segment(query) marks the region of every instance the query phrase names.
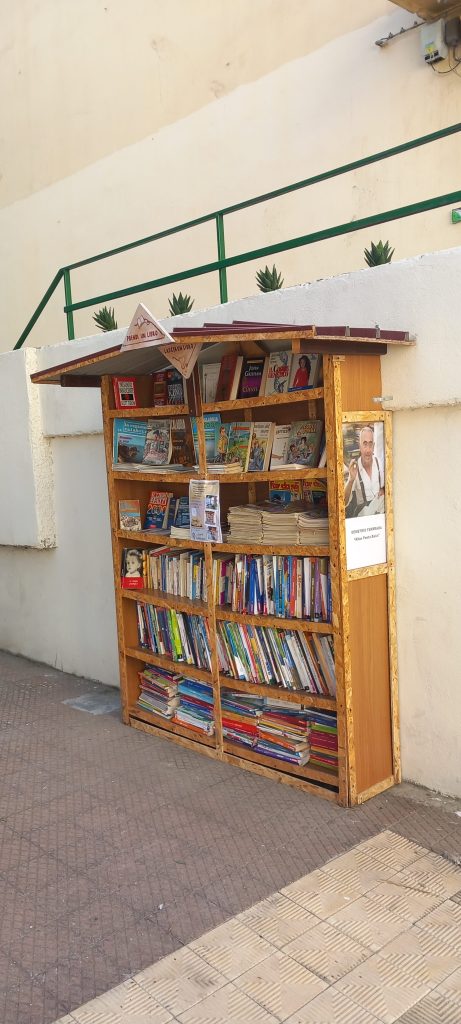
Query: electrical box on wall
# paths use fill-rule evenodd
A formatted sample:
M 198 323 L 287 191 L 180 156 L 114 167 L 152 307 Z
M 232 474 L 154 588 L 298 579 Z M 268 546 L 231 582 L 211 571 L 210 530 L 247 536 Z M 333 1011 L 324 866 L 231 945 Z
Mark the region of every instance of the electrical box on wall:
M 448 48 L 445 42 L 444 31 L 444 21 L 440 18 L 438 21 L 428 24 L 421 25 L 421 45 L 423 57 L 426 62 L 432 64 L 444 59 L 448 56 Z

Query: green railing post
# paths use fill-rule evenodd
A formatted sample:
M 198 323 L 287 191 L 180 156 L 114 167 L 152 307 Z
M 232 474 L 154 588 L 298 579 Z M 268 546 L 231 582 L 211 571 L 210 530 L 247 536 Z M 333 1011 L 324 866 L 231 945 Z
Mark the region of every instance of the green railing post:
M 75 336 L 73 310 L 66 307 L 72 306 L 72 296 L 70 275 L 70 271 L 68 267 L 63 269 L 64 286 L 67 326 L 68 340 L 74 340 Z
M 224 224 L 224 219 L 223 214 L 219 212 L 216 216 L 217 242 L 218 260 L 225 260 L 225 247 Z M 219 269 L 220 302 L 225 304 L 228 300 L 227 277 L 227 271 L 225 267 Z

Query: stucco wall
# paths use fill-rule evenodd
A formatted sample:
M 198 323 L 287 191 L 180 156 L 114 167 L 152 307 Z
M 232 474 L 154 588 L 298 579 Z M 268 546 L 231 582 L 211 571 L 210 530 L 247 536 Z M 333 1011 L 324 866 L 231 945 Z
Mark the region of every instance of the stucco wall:
M 234 318 L 292 322 L 372 324 L 409 330 L 418 339 L 415 348 L 390 350 L 382 359 L 383 393 L 394 396 L 388 407 L 394 409 L 394 495 L 397 578 L 397 617 L 403 773 L 409 779 L 461 797 L 459 750 L 461 634 L 459 627 L 461 604 L 458 582 L 461 565 L 460 518 L 461 470 L 461 405 L 457 307 L 453 300 L 461 274 L 460 248 L 369 271 L 365 270 L 305 286 L 240 301 L 188 317 L 190 323 Z M 118 683 L 117 650 L 103 445 L 98 423 L 97 395 L 92 391 L 75 393 L 43 386 L 41 390 L 42 422 L 57 433 L 48 439 L 52 452 L 57 546 L 53 551 L 20 550 L 10 545 L 0 547 L 0 646 L 108 683 Z M 62 346 L 40 350 L 40 358 L 46 365 L 63 360 Z M 86 339 L 81 343 L 64 346 L 68 357 L 99 344 L 101 339 Z M 17 492 L 11 510 L 21 522 L 24 507 Z M 0 357 L 0 373 L 9 360 L 20 360 L 20 353 Z M 67 414 L 63 397 L 80 402 Z M 19 452 L 25 436 L 17 435 Z
M 134 7 L 117 0 L 107 5 L 83 1 L 69 37 L 67 24 L 59 19 L 63 0 L 48 0 L 41 4 L 5 5 L 9 44 L 0 72 L 4 93 L 10 101 L 3 112 L 5 138 L 14 137 L 16 145 L 5 146 L 0 223 L 2 329 L 0 349 L 11 349 L 58 267 L 439 128 L 459 120 L 459 79 L 456 74 L 436 75 L 422 61 L 417 30 L 380 49 L 374 41 L 414 19 L 387 0 L 356 0 L 352 3 L 291 0 L 285 4 L 240 1 L 232 6 L 232 24 L 225 0 L 196 6 L 176 0 L 172 5 L 136 0 Z M 459 188 L 461 141 L 456 137 L 231 217 L 225 226 L 228 255 Z M 451 226 L 449 209 L 441 210 L 275 257 L 287 286 L 360 267 L 370 238 L 390 238 L 398 258 L 459 243 L 461 226 Z M 207 262 L 217 254 L 213 223 L 74 273 L 73 290 L 75 300 Z M 57 341 L 65 332 L 62 287 L 33 331 L 33 345 Z M 218 302 L 217 274 L 179 285 L 194 295 L 196 309 Z M 229 271 L 229 297 L 252 294 L 259 261 Z M 171 285 L 148 300 L 158 317 L 166 314 Z M 80 337 L 92 331 L 91 310 L 76 314 L 76 332 Z M 129 322 L 130 300 L 116 300 L 119 324 Z M 37 32 L 42 46 L 32 45 Z

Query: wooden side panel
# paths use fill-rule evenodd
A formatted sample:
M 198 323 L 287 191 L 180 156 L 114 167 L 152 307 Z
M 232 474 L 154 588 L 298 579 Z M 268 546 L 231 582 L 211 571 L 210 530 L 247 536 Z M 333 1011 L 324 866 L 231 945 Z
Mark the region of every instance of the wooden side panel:
M 349 355 L 341 361 L 341 400 L 343 412 L 360 409 L 381 410 L 381 404 L 373 402 L 373 398 L 382 395 L 380 355 L 372 356 Z
M 363 792 L 393 775 L 388 613 L 387 575 L 379 575 L 348 582 L 348 597 L 350 634 L 349 638 L 351 666 L 357 798 Z

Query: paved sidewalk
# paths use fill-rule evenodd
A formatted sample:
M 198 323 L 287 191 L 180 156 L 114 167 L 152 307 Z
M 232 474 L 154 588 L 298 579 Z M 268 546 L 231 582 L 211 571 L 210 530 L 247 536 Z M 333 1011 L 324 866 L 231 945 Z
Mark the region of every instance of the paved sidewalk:
M 439 855 L 450 872 L 461 856 L 461 802 L 443 800 L 410 786 L 400 787 L 350 811 L 207 758 L 120 725 L 117 712 L 110 712 L 113 691 L 8 654 L 0 654 L 0 835 L 0 1024 L 48 1024 L 186 947 L 226 921 L 326 865 L 328 861 L 387 830 L 423 848 Z M 87 709 L 95 699 L 105 714 L 92 714 L 63 702 L 81 699 Z M 100 1023 L 116 1024 L 108 1011 Z M 423 1018 L 408 1018 L 408 1024 L 423 1024 Z M 222 1019 L 212 1006 L 209 1019 Z M 138 1024 L 135 1016 L 126 1013 L 126 1020 Z M 398 873 L 398 859 L 391 869 Z

